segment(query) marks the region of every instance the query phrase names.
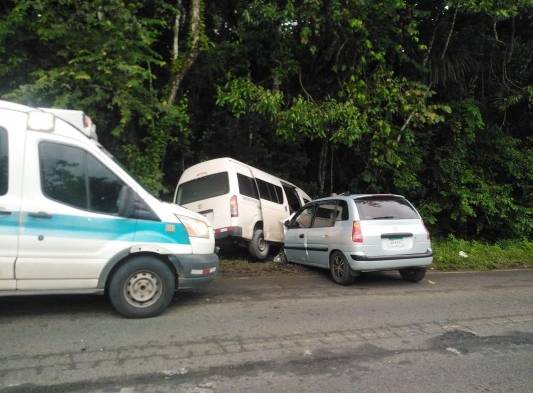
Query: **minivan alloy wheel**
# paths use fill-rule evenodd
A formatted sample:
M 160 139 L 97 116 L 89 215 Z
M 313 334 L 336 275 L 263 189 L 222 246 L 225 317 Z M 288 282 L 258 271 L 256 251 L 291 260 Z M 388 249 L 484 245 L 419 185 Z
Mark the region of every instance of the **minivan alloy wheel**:
M 341 279 L 344 277 L 345 273 L 346 265 L 345 267 L 345 262 L 342 257 L 341 257 L 337 255 L 333 258 L 332 265 L 333 273 L 337 278 Z
M 125 281 L 123 289 L 124 293 L 124 297 L 129 304 L 135 307 L 149 307 L 158 301 L 163 291 L 163 283 L 159 276 L 153 272 L 144 270 L 142 271 L 138 271 L 134 273 Z
M 354 282 L 354 277 L 352 273 L 351 268 L 343 253 L 339 251 L 334 251 L 330 257 L 330 270 L 333 280 L 337 283 L 341 285 L 348 285 Z

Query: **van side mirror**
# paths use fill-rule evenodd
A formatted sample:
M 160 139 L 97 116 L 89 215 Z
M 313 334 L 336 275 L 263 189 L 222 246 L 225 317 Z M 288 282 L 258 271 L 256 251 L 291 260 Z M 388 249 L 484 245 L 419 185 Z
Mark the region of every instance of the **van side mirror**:
M 284 221 L 284 226 L 287 228 L 291 228 L 290 219 L 289 221 L 288 219 Z
M 127 185 L 123 185 L 120 191 L 117 201 L 118 215 L 121 217 L 129 218 L 132 214 L 134 209 L 135 194 L 133 190 Z

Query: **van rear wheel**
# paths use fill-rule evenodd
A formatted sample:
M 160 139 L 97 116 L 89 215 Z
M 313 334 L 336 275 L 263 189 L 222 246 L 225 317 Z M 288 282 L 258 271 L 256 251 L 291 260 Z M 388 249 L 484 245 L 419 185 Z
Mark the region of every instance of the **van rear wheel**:
M 416 283 L 421 281 L 425 276 L 426 272 L 426 268 L 409 268 L 405 269 L 400 269 L 399 271 L 402 278 L 405 281 Z
M 255 229 L 253 236 L 249 243 L 248 248 L 250 253 L 252 257 L 258 260 L 264 260 L 268 257 L 270 248 L 270 244 L 266 241 L 264 237 L 264 233 L 262 229 Z
M 131 258 L 122 265 L 113 273 L 108 289 L 109 300 L 117 312 L 128 318 L 144 318 L 156 316 L 162 313 L 170 303 L 172 299 L 176 288 L 174 275 L 168 266 L 160 260 L 151 256 L 141 256 Z

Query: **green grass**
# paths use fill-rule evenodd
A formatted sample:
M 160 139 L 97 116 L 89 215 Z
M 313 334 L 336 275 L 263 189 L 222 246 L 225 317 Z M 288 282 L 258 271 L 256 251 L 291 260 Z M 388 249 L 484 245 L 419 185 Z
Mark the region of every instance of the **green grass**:
M 485 270 L 511 268 L 533 267 L 533 241 L 501 241 L 494 244 L 489 244 L 477 241 L 471 241 L 455 239 L 450 239 L 432 240 L 434 253 L 433 268 L 440 270 Z M 459 255 L 460 251 L 466 253 L 467 257 L 463 257 Z

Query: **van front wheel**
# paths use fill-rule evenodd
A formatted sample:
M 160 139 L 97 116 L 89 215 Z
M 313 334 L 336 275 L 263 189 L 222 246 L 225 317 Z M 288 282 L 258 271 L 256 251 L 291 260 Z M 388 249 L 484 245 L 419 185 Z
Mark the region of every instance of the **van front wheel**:
M 114 273 L 111 278 L 108 289 L 108 293 L 110 301 L 117 312 L 128 318 L 144 318 L 156 316 L 163 312 L 170 303 L 173 297 L 176 288 L 174 275 L 167 265 L 159 259 L 149 256 L 140 256 L 131 258 L 118 268 Z
M 251 256 L 258 260 L 264 260 L 268 257 L 270 246 L 270 244 L 266 241 L 264 237 L 264 233 L 262 229 L 255 229 L 253 236 L 249 243 L 248 249 Z

